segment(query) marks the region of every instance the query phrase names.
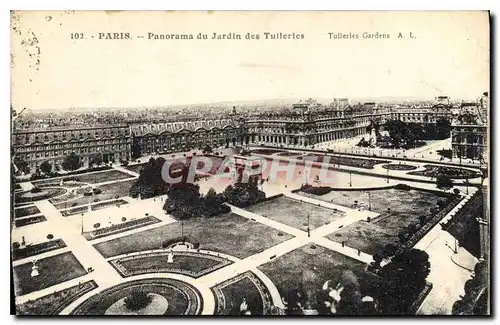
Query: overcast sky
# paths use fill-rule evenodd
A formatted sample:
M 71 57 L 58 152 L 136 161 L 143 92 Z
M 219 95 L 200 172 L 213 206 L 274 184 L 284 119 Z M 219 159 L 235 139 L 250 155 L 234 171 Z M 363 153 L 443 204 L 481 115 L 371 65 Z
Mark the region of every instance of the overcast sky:
M 12 24 L 17 29 L 12 32 L 12 99 L 14 108 L 53 109 L 76 107 L 116 107 L 157 106 L 237 100 L 249 100 L 296 97 L 377 97 L 388 96 L 433 97 L 447 94 L 453 98 L 476 97 L 489 88 L 489 27 L 487 13 L 455 12 L 414 13 L 380 12 L 325 12 L 321 13 L 263 12 L 212 12 L 144 12 L 111 13 L 97 12 L 35 12 L 19 14 Z M 235 32 L 244 36 L 246 32 L 262 34 L 260 40 L 147 40 L 148 33 L 207 33 L 210 39 L 213 32 L 224 33 Z M 262 38 L 264 32 L 305 34 L 305 40 L 266 40 Z M 98 40 L 99 32 L 129 32 L 132 40 Z M 361 38 L 336 40 L 329 39 L 328 33 L 357 33 Z M 390 34 L 390 39 L 362 39 L 363 32 Z M 72 40 L 69 33 L 84 33 L 86 40 Z M 397 39 L 399 31 L 405 35 L 406 39 Z M 409 31 L 418 38 L 409 39 Z

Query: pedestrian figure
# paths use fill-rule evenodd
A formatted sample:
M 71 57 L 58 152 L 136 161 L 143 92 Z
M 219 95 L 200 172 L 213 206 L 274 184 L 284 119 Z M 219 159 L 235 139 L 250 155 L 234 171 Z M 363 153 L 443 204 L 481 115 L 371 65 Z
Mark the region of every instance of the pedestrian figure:
M 360 252 L 361 253 L 359 249 L 358 250 L 358 256 L 360 256 Z
M 343 241 L 341 243 L 343 248 L 345 246 L 345 242 Z

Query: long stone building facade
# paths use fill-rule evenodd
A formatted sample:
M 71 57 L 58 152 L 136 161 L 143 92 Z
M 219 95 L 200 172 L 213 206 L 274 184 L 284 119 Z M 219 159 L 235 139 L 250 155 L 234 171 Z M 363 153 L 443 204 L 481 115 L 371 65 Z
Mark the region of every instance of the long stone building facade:
M 195 148 L 201 149 L 208 145 L 215 147 L 235 145 L 260 145 L 310 147 L 323 142 L 346 139 L 369 134 L 370 127 L 376 124 L 382 125 L 387 120 L 396 119 L 404 122 L 425 124 L 434 123 L 440 118 L 453 119 L 453 108 L 448 97 L 441 97 L 434 102 L 421 105 L 382 105 L 370 102 L 353 105 L 345 98 L 334 99 L 332 103 L 325 106 L 313 100 L 298 103 L 278 113 L 247 116 L 234 112 L 223 118 L 192 121 L 133 123 L 106 125 L 78 125 L 44 128 L 15 128 L 12 134 L 12 148 L 16 158 L 26 162 L 32 173 L 46 160 L 58 169 L 66 156 L 73 152 L 81 158 L 83 164 L 88 164 L 94 155 L 101 155 L 103 161 L 117 162 L 139 156 L 169 153 L 189 150 Z M 471 123 L 462 109 L 462 120 L 454 125 L 452 134 L 454 155 L 481 157 L 486 147 L 486 126 Z M 487 102 L 483 99 L 481 106 L 484 112 Z
M 212 147 L 216 147 L 241 143 L 241 139 L 244 132 L 243 124 L 233 119 L 221 119 L 217 120 L 206 120 L 183 122 L 136 124 L 130 126 L 131 134 L 133 141 L 133 145 L 139 147 L 141 155 L 161 154 L 189 150 L 195 148 L 202 148 L 208 145 Z
M 83 164 L 88 164 L 91 158 L 99 154 L 104 161 L 112 161 L 127 160 L 130 158 L 131 146 L 130 127 L 124 123 L 118 125 L 69 126 L 34 129 L 18 129 L 13 131 L 12 136 L 12 148 L 16 159 L 26 162 L 31 172 L 37 169 L 43 162 L 47 161 L 52 164 L 55 169 L 59 168 L 65 157 L 73 152 L 79 156 Z
M 453 120 L 451 133 L 452 143 L 452 151 L 453 157 L 463 159 L 477 160 L 484 163 L 488 160 L 488 124 L 489 100 L 488 93 L 484 93 L 476 102 L 464 102 L 460 104 L 459 112 Z

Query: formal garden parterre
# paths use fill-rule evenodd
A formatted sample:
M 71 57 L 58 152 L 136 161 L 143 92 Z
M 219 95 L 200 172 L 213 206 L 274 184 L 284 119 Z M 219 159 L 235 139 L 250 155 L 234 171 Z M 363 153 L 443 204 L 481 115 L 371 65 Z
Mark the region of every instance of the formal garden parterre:
M 482 173 L 479 171 L 463 168 L 454 167 L 448 166 L 428 165 L 424 165 L 425 170 L 421 171 L 417 171 L 409 172 L 408 175 L 413 175 L 431 177 L 435 178 L 441 175 L 445 175 L 452 179 L 471 179 L 481 177 Z
M 14 242 L 13 244 L 12 257 L 14 261 L 28 257 L 33 256 L 47 252 L 66 247 L 65 242 L 61 239 L 57 239 L 53 240 L 49 240 L 49 241 L 32 245 L 21 247 L 18 242 Z
M 272 304 L 272 299 L 268 289 L 262 281 L 252 271 L 247 271 L 232 278 L 224 281 L 211 288 L 216 299 L 215 315 L 241 315 L 241 305 L 244 301 L 247 306 L 247 310 L 253 315 L 268 315 Z
M 185 275 L 193 278 L 197 278 L 233 263 L 232 261 L 220 256 L 197 251 L 178 251 L 164 250 L 150 253 L 146 252 L 142 254 L 128 256 L 111 260 L 108 262 L 124 277 L 128 277 L 140 274 L 155 273 L 173 273 Z
M 382 165 L 382 168 L 389 170 L 400 171 L 408 171 L 418 169 L 418 166 L 411 165 L 399 163 L 400 164 L 388 164 Z
M 460 198 L 448 193 L 408 188 L 404 189 L 392 188 L 383 189 L 332 191 L 327 194 L 315 197 L 322 200 L 354 208 L 361 208 L 368 209 L 381 214 L 373 219 L 359 221 L 342 228 L 326 237 L 332 240 L 341 243 L 369 254 L 382 253 L 387 249 L 393 250 L 402 243 L 407 241 L 422 228 L 428 224 L 434 223 L 436 215 L 442 210 L 449 209 L 457 203 Z
M 198 290 L 193 286 L 185 282 L 178 280 L 166 278 L 152 278 L 150 279 L 136 280 L 119 284 L 103 291 L 98 294 L 91 297 L 75 308 L 70 314 L 75 315 L 156 315 L 195 315 L 200 314 L 203 308 L 203 300 Z
M 71 252 L 64 253 L 38 260 L 36 264 L 38 267 L 39 275 L 35 277 L 31 277 L 31 275 L 33 264 L 29 263 L 22 264 L 14 267 L 15 294 L 18 296 L 24 295 L 32 292 L 41 290 L 46 288 L 87 274 L 87 272 L 76 258 Z
M 16 227 L 22 227 L 38 223 L 42 222 L 47 221 L 46 217 L 40 214 L 37 215 L 24 217 L 13 220 Z
M 31 215 L 39 214 L 40 213 L 39 209 L 36 206 L 32 205 L 34 206 L 30 206 L 18 208 L 17 207 L 14 211 L 14 216 L 16 219 L 19 218 Z
M 94 246 L 105 258 L 128 253 L 161 248 L 163 242 L 169 239 L 182 237 L 184 235 L 199 241 L 201 249 L 220 252 L 240 258 L 244 258 L 257 253 L 293 237 L 287 234 L 278 235 L 279 231 L 275 229 L 232 213 L 210 218 L 194 218 L 183 221 L 181 226 L 180 222 L 161 226 L 156 228 L 96 244 Z
M 54 315 L 58 315 L 62 310 L 80 297 L 98 287 L 94 280 L 84 282 L 60 291 L 56 292 L 50 294 L 34 300 L 30 300 L 22 304 L 16 305 L 16 315 L 26 315 L 33 316 L 38 315 L 43 316 Z
M 119 233 L 157 223 L 161 222 L 161 220 L 153 216 L 146 216 L 146 217 L 130 220 L 122 219 L 122 223 L 116 224 L 106 227 L 101 227 L 100 223 L 96 223 L 94 226 L 96 229 L 92 231 L 86 232 L 82 234 L 87 240 L 91 240 L 107 236 L 113 234 Z
M 102 185 L 98 187 L 100 191 L 98 194 L 94 193 L 88 196 L 83 195 L 79 195 L 75 198 L 69 199 L 67 201 L 54 204 L 55 207 L 60 210 L 67 209 L 67 208 L 90 204 L 108 200 L 117 199 L 124 197 L 129 195 L 129 191 L 131 187 L 135 182 L 135 178 L 130 180 L 124 180 L 113 183 Z

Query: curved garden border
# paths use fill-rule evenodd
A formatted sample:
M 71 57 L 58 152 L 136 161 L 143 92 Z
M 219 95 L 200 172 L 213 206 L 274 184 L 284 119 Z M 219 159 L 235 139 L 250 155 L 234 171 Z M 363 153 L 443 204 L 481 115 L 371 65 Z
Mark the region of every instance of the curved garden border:
M 201 292 L 193 285 L 187 282 L 178 279 L 158 277 L 150 277 L 152 278 L 136 279 L 118 284 L 108 288 L 88 298 L 73 309 L 70 314 L 73 315 L 87 315 L 86 311 L 94 304 L 100 304 L 102 300 L 108 298 L 109 296 L 121 291 L 126 290 L 132 287 L 142 287 L 143 285 L 162 286 L 173 288 L 173 289 L 182 293 L 187 302 L 187 306 L 183 314 L 186 315 L 195 315 L 200 314 L 203 309 L 203 298 Z
M 393 171 L 409 171 L 418 169 L 419 167 L 417 166 L 405 164 L 386 164 L 381 166 L 382 168 Z
M 56 192 L 55 194 L 47 193 L 40 193 L 40 195 L 33 197 L 30 198 L 22 197 L 23 194 L 30 193 L 30 190 L 15 193 L 14 200 L 15 204 L 31 204 L 31 203 L 40 201 L 59 197 L 67 193 L 68 191 L 66 188 L 57 186 L 58 187 L 54 186 L 55 187 L 45 187 L 44 190 L 49 190 L 47 191 L 55 190 Z
M 174 251 L 173 256 L 174 260 L 180 256 L 189 256 L 212 260 L 218 262 L 218 264 L 204 269 L 197 272 L 187 269 L 169 267 L 169 264 L 163 266 L 165 267 L 151 269 L 129 270 L 122 264 L 122 262 L 135 259 L 148 257 L 161 256 L 168 256 L 171 251 L 158 251 L 154 252 L 146 252 L 143 254 L 138 254 L 109 260 L 109 263 L 124 277 L 128 277 L 141 274 L 156 273 L 172 273 L 184 275 L 195 278 L 198 278 L 233 263 L 232 261 L 226 258 L 210 254 L 206 254 L 195 251 Z

